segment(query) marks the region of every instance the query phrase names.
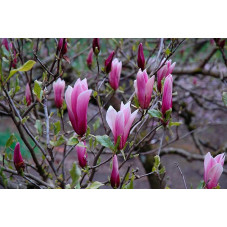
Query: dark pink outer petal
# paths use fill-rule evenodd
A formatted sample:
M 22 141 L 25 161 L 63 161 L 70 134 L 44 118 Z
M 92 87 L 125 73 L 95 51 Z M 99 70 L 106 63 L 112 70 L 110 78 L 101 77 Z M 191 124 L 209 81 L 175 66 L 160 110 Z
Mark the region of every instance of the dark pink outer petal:
M 209 189 L 211 189 L 217 186 L 219 179 L 223 171 L 223 168 L 221 164 L 218 163 L 214 165 L 209 171 L 207 177 L 206 187 Z
M 27 83 L 25 91 L 25 95 L 27 104 L 28 107 L 31 103 L 31 93 L 29 84 Z
M 154 80 L 155 80 L 155 76 L 153 76 L 147 81 L 146 85 L 145 94 L 145 99 L 144 108 L 147 109 L 149 107 L 150 103 L 153 90 Z
M 134 120 L 136 117 L 138 110 L 135 111 L 131 114 L 130 112 L 130 116 L 128 121 L 125 125 L 124 130 L 123 141 L 121 150 L 123 148 L 127 141 L 127 139 L 129 135 L 130 129 Z
M 144 79 L 143 73 L 140 69 L 139 72 L 137 74 L 137 80 L 136 78 L 137 84 L 137 94 L 139 103 L 142 109 L 143 107 L 144 109 L 145 97 L 146 82 Z
M 163 116 L 165 115 L 166 111 L 168 111 L 171 107 L 172 109 L 172 75 L 170 75 L 166 77 L 164 84 L 162 99 L 162 112 Z
M 78 127 L 77 131 L 76 131 L 78 135 L 82 135 L 81 136 L 85 134 L 87 129 L 87 110 L 90 97 L 92 90 L 87 90 L 83 92 L 78 96 L 77 105 L 77 118 L 78 124 L 77 122 Z
M 119 113 L 118 111 L 116 115 L 115 126 L 115 132 L 114 141 L 116 145 L 118 137 L 119 136 L 121 137 L 120 144 L 120 149 L 124 148 L 123 147 L 123 138 L 125 123 L 124 125 L 125 118 L 124 120 L 124 115 L 123 111 L 119 111 Z
M 118 167 L 118 162 L 116 154 L 115 156 L 114 154 L 112 167 L 111 180 L 111 186 L 114 188 L 118 188 L 120 184 L 120 179 Z
M 86 147 L 77 146 L 76 145 L 76 149 L 78 158 L 79 164 L 81 167 L 82 168 L 84 168 L 87 164 L 87 154 Z M 85 142 L 81 142 L 79 143 L 83 143 L 84 146 L 86 146 L 86 143 Z
M 14 150 L 14 162 L 15 164 L 19 164 L 19 163 L 23 162 L 23 160 L 20 150 L 20 144 L 18 141 L 17 143 Z

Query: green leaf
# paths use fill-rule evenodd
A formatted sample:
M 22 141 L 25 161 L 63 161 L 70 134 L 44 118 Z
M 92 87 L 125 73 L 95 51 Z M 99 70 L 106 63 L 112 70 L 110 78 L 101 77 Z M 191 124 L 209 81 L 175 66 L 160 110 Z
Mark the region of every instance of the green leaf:
M 38 101 L 41 102 L 42 100 L 43 91 L 42 88 L 42 82 L 36 80 L 35 79 L 33 92 L 36 96 Z
M 110 136 L 105 135 L 101 136 L 99 135 L 95 137 L 97 138 L 96 139 L 98 142 L 99 143 L 103 146 L 112 149 L 110 150 L 114 150 L 114 145 L 110 138 L 108 137 Z
M 168 57 L 169 56 L 171 52 L 169 48 L 168 47 L 165 51 L 165 53 Z
M 58 146 L 62 145 L 65 141 L 65 139 L 62 135 L 58 140 L 54 141 L 50 141 L 50 144 L 55 147 Z
M 70 172 L 70 175 L 72 179 L 71 188 L 73 188 L 77 185 L 79 184 L 79 180 L 81 175 L 81 171 L 79 167 L 77 166 L 76 162 L 74 162 L 72 168 L 69 172 Z
M 160 165 L 160 158 L 157 154 L 154 158 L 154 165 L 152 169 L 152 173 L 154 171 L 157 171 Z
M 205 182 L 202 180 L 201 180 L 197 188 L 198 189 L 203 189 L 205 185 Z
M 103 184 L 100 182 L 96 181 L 88 185 L 86 189 L 97 189 L 104 185 L 105 184 Z
M 95 132 L 100 126 L 100 121 L 98 117 L 97 119 L 93 125 L 93 128 Z
M 162 113 L 160 111 L 153 109 L 152 109 L 148 111 L 148 113 L 151 117 L 155 117 L 161 119 L 162 117 Z
M 14 134 L 15 133 L 11 134 L 11 135 L 7 141 L 5 147 L 6 145 L 6 148 L 10 147 L 13 143 L 14 142 L 18 141 L 17 140 Z
M 171 108 L 165 112 L 165 119 L 164 119 L 166 123 L 171 117 L 172 109 L 172 108 Z
M 21 121 L 23 125 L 29 118 L 29 116 L 24 117 Z
M 20 67 L 16 69 L 11 70 L 9 75 L 5 82 L 7 82 L 13 75 L 19 71 L 22 72 L 29 71 L 31 68 L 32 70 L 32 68 L 36 62 L 32 60 L 29 60 Z
M 182 124 L 182 122 L 170 122 L 169 125 L 170 127 L 174 126 L 178 126 Z
M 223 101 L 225 106 L 227 106 L 227 92 L 223 92 L 222 97 Z
M 61 126 L 60 121 L 58 121 L 53 124 L 54 126 L 54 134 L 56 135 L 60 132 L 61 128 Z
M 79 143 L 79 140 L 75 137 L 74 136 L 68 139 L 70 140 L 67 141 L 67 145 L 72 146 L 73 146 Z
M 134 188 L 133 184 L 135 177 L 135 176 L 134 174 L 131 178 L 130 182 L 125 186 L 125 189 L 133 189 Z
M 31 70 L 34 65 L 36 62 L 33 60 L 28 60 L 25 64 L 24 62 L 24 66 L 23 64 L 20 68 L 16 69 L 21 72 L 23 72 Z
M 121 150 L 121 153 L 125 161 L 126 161 L 126 159 L 125 154 L 123 150 Z
M 36 120 L 35 127 L 39 135 L 42 135 L 42 124 L 40 120 Z

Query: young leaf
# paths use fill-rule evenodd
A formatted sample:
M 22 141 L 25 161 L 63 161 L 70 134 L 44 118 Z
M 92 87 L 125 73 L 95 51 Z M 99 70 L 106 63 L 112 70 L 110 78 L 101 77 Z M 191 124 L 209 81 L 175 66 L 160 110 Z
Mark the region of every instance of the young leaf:
M 54 141 L 50 141 L 50 144 L 55 147 L 58 146 L 62 145 L 65 141 L 65 139 L 62 135 L 58 140 Z
M 43 101 L 42 100 L 43 91 L 42 88 L 42 82 L 35 80 L 34 85 L 33 93 L 35 94 L 39 102 Z
M 42 135 L 42 124 L 40 120 L 36 120 L 35 127 L 39 135 Z
M 61 128 L 61 126 L 60 121 L 58 121 L 53 124 L 54 126 L 54 134 L 56 135 L 60 132 Z
M 10 147 L 13 143 L 13 142 L 17 141 L 16 137 L 15 137 L 14 133 L 12 134 L 11 135 L 7 141 L 5 147 L 6 145 L 6 148 Z
M 103 146 L 112 149 L 110 150 L 114 150 L 114 145 L 110 138 L 108 138 L 110 137 L 106 135 L 100 136 L 99 135 L 95 137 L 97 138 L 96 139 L 98 142 L 99 143 Z
M 15 73 L 19 71 L 22 72 L 29 71 L 31 68 L 32 70 L 32 68 L 36 62 L 32 60 L 29 60 L 20 67 L 16 69 L 11 70 L 9 75 L 5 82 L 7 82 Z
M 72 168 L 69 172 L 70 172 L 70 175 L 72 179 L 71 188 L 74 188 L 78 183 L 79 185 L 79 180 L 81 175 L 81 171 L 79 167 L 77 166 L 76 162 L 74 162 Z
M 67 145 L 72 146 L 73 146 L 79 143 L 79 141 L 76 137 L 72 136 L 73 137 L 69 138 L 68 142 L 67 140 Z
M 178 126 L 182 124 L 182 122 L 169 122 L 169 126 L 171 127 L 174 126 Z
M 96 181 L 88 185 L 86 189 L 97 189 L 104 185 L 105 184 L 103 184 L 100 182 Z
M 160 111 L 153 109 L 151 110 L 149 110 L 148 113 L 151 117 L 153 117 L 161 119 L 162 117 L 162 113 Z

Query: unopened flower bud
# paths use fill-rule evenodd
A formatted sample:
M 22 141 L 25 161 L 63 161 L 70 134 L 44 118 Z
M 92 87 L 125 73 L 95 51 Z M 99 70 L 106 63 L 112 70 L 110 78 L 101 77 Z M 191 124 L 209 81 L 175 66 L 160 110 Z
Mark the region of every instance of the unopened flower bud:
M 141 68 L 142 72 L 145 68 L 145 60 L 143 51 L 143 47 L 142 43 L 139 44 L 138 52 L 137 63 L 139 68 Z
M 14 152 L 14 165 L 18 173 L 22 173 L 23 172 L 25 167 L 24 163 L 20 150 L 20 146 L 19 142 L 18 142 L 15 147 Z
M 111 70 L 112 62 L 114 55 L 114 51 L 111 52 L 111 53 L 105 61 L 105 72 L 108 74 Z
M 94 38 L 93 41 L 92 45 L 93 51 L 96 56 L 98 55 L 100 51 L 100 47 L 99 38 Z

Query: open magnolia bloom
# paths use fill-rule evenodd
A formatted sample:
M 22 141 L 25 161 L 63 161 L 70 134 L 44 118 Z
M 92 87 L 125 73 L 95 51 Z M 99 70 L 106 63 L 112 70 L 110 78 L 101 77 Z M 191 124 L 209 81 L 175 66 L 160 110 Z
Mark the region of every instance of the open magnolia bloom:
M 73 127 L 73 128 L 78 135 L 82 136 L 86 133 L 87 127 L 87 110 L 90 97 L 92 90 L 88 90 L 87 79 L 85 78 L 81 82 L 80 77 L 76 82 L 73 88 L 69 85 L 65 93 L 65 97 L 69 116 L 69 118 Z
M 112 106 L 109 107 L 107 111 L 106 118 L 106 120 L 113 134 L 115 145 L 117 142 L 119 135 L 121 139 L 120 140 L 119 149 L 122 149 L 125 145 L 133 122 L 137 114 L 138 110 L 137 110 L 132 113 L 131 112 L 130 106 L 130 102 L 129 102 L 124 105 L 122 101 L 121 104 L 120 111 L 117 112 Z
M 223 171 L 223 168 L 225 156 L 224 154 L 225 153 L 217 155 L 214 159 L 211 155 L 210 152 L 206 154 L 204 161 L 204 181 L 207 189 L 211 189 L 217 186 L 218 184 L 219 179 Z

